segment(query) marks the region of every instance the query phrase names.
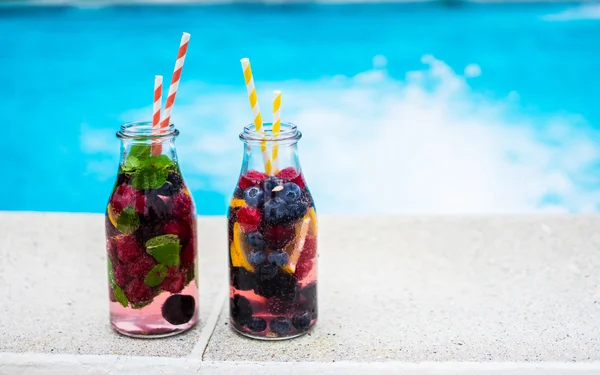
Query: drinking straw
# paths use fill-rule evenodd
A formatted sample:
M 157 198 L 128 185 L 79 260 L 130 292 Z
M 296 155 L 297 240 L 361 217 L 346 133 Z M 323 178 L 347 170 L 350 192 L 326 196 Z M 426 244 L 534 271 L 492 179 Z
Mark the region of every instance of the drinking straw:
M 163 77 L 157 74 L 154 81 L 154 95 L 153 110 L 152 125 L 153 133 L 156 134 L 158 133 L 160 121 L 161 114 L 162 98 L 162 87 Z M 157 155 L 161 153 L 161 146 L 156 139 L 155 141 L 154 139 L 152 149 L 152 154 Z
M 280 112 L 282 92 L 276 89 L 273 93 L 273 126 L 272 130 L 274 138 L 277 138 L 279 134 L 281 126 L 281 119 Z M 278 169 L 278 145 L 276 142 L 273 147 L 272 155 L 272 159 L 273 171 L 276 173 Z
M 256 89 L 254 83 L 250 62 L 248 58 L 242 58 L 241 61 L 245 82 L 252 111 L 254 117 L 253 122 L 258 133 L 262 131 L 264 139 L 264 130 L 262 129 L 263 123 L 257 98 Z M 271 162 L 269 156 L 266 151 L 266 141 L 261 141 L 261 148 L 266 174 L 271 174 Z
M 184 32 L 181 39 L 176 62 L 169 89 L 162 122 L 161 123 L 161 128 L 163 129 L 168 127 L 169 125 L 172 111 L 182 71 L 190 37 L 190 34 Z
M 160 124 L 161 134 L 164 129 L 168 128 L 175 99 L 187 51 L 190 34 L 184 32 L 181 39 L 175 66 L 170 85 L 165 107 L 163 120 Z M 162 150 L 162 144 L 157 142 L 153 147 L 153 153 L 160 154 Z

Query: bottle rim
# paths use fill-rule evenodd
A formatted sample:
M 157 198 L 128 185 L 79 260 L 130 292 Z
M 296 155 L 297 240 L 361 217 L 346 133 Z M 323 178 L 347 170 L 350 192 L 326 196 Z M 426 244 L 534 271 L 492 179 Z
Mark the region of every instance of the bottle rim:
M 239 136 L 240 140 L 247 142 L 259 142 L 265 141 L 268 143 L 274 142 L 297 141 L 302 137 L 302 133 L 300 132 L 295 124 L 287 122 L 281 122 L 280 130 L 276 135 L 273 131 L 273 123 L 264 123 L 260 131 L 257 131 L 255 124 L 250 124 L 244 127 L 244 131 Z
M 158 130 L 152 129 L 152 122 L 148 121 L 131 121 L 133 122 L 128 122 L 122 125 L 117 133 L 117 138 L 122 139 L 147 140 L 150 139 L 158 139 L 162 140 L 176 138 L 179 134 L 179 132 L 172 123 L 168 127 Z

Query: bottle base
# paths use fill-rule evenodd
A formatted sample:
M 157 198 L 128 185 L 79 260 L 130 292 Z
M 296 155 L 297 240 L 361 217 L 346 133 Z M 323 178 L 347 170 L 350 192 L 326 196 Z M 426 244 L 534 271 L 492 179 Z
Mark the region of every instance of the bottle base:
M 189 330 L 195 326 L 197 322 L 192 323 L 194 324 L 187 325 L 184 327 L 168 328 L 146 329 L 148 330 L 138 329 L 123 329 L 112 323 L 111 328 L 116 332 L 121 335 L 133 338 L 149 339 L 153 339 L 164 338 L 177 335 L 185 332 Z
M 314 324 L 310 327 L 304 331 L 300 332 L 287 336 L 281 337 L 282 336 L 277 336 L 259 335 L 240 330 L 232 324 L 230 324 L 232 331 L 239 335 L 248 338 L 263 341 L 282 341 L 297 338 L 302 336 L 312 331 Z

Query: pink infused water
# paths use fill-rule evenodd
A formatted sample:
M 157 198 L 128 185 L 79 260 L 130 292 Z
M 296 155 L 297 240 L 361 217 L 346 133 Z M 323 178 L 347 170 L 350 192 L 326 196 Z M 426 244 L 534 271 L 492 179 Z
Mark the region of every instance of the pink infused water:
M 271 176 L 252 170 L 241 176 L 229 208 L 230 312 L 230 321 L 234 329 L 241 334 L 255 338 L 271 340 L 284 339 L 300 336 L 312 328 L 317 319 L 317 219 L 313 200 L 302 175 L 292 167 L 288 167 Z
M 197 251 L 197 238 L 195 205 L 181 175 L 177 162 L 172 140 L 178 133 L 171 128 L 162 148 L 168 154 L 152 155 L 150 144 L 124 144 L 117 180 L 106 209 L 106 237 L 111 325 L 117 331 L 125 335 L 137 337 L 164 337 L 182 332 L 192 327 L 198 320 Z M 136 135 L 143 140 L 150 127 L 133 124 L 131 128 L 123 128 L 118 134 L 121 139 Z

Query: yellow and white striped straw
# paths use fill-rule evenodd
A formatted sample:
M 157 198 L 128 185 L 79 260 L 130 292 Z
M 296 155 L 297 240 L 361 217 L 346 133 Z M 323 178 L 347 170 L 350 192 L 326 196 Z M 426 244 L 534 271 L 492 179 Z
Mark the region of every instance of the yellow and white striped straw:
M 254 117 L 253 122 L 257 132 L 263 132 L 263 139 L 264 137 L 263 123 L 259 107 L 256 90 L 254 83 L 250 62 L 248 58 L 242 58 L 241 61 L 245 82 L 250 103 L 252 111 Z M 261 144 L 261 148 L 266 174 L 271 174 L 271 162 L 268 154 L 266 150 L 266 142 L 262 141 Z
M 281 103 L 282 92 L 276 89 L 273 93 L 273 126 L 272 130 L 274 139 L 278 137 L 281 127 L 281 115 L 280 111 Z M 273 147 L 272 156 L 272 164 L 275 174 L 278 170 L 278 145 L 276 142 Z

